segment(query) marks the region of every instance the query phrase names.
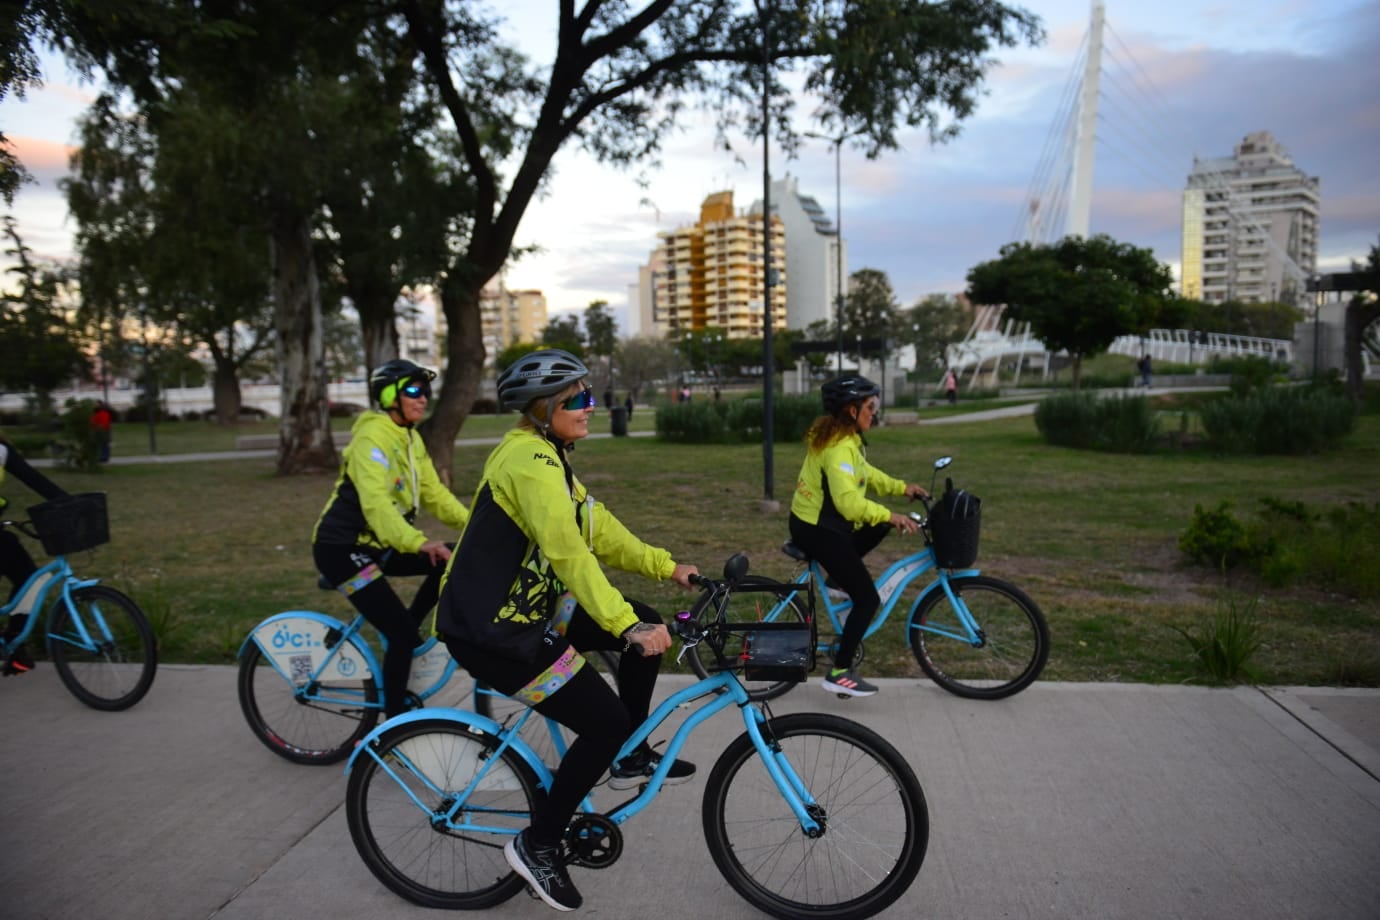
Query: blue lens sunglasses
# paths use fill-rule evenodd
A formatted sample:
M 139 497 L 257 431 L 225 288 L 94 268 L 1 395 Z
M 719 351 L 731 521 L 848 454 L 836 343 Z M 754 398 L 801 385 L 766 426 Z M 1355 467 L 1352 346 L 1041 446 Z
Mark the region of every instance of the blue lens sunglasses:
M 562 408 L 568 411 L 580 411 L 586 409 L 595 407 L 596 403 L 592 389 L 586 386 L 578 393 L 561 403 Z

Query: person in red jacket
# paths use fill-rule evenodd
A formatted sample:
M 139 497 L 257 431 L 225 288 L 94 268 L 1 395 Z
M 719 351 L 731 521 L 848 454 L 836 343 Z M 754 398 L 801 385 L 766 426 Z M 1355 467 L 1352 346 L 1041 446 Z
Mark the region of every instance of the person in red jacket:
M 103 401 L 98 401 L 92 413 L 90 420 L 90 426 L 97 435 L 99 446 L 99 462 L 104 463 L 109 462 L 111 449 L 111 429 L 113 414 L 109 406 Z

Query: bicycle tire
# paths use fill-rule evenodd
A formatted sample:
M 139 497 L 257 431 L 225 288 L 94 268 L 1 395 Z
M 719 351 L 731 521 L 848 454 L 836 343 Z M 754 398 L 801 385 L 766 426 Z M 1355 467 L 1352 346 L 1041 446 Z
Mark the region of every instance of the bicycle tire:
M 238 694 L 241 709 L 251 731 L 270 751 L 292 762 L 307 765 L 326 765 L 338 763 L 352 752 L 357 742 L 370 732 L 378 722 L 380 691 L 372 675 L 368 674 L 359 679 L 331 681 L 331 691 L 358 696 L 358 702 L 340 703 L 300 698 L 295 685 L 284 677 L 265 657 L 257 644 L 250 641 L 239 661 Z
M 72 607 L 61 597 L 50 607 L 47 638 L 48 653 L 62 682 L 78 700 L 97 710 L 116 711 L 131 708 L 147 694 L 156 676 L 158 655 L 156 637 L 142 609 L 129 597 L 116 589 L 103 585 L 90 585 L 70 591 Z M 88 649 L 73 619 L 74 615 L 97 647 Z
M 527 708 L 523 703 L 499 693 L 480 680 L 475 679 L 473 710 L 507 727 L 515 717 Z M 538 715 L 529 719 L 518 735 L 548 767 L 554 771 L 561 759 L 547 725 L 547 720 Z M 587 664 L 595 666 L 616 691 L 618 684 L 617 677 L 620 654 L 606 650 L 596 650 L 593 655 L 587 656 Z M 575 737 L 566 729 L 559 727 L 567 750 Z
M 827 714 L 801 713 L 771 719 L 762 731 L 775 749 L 782 751 L 819 806 L 823 833 L 813 839 L 807 836 L 757 756 L 758 752 L 746 732 L 731 743 L 715 764 L 707 781 L 702 809 L 705 837 L 715 864 L 731 886 L 757 908 L 777 918 L 835 920 L 871 917 L 901 897 L 917 877 L 927 850 L 929 831 L 928 807 L 920 783 L 902 755 L 877 733 L 849 720 Z
M 522 890 L 526 882 L 509 868 L 502 849 L 507 840 L 530 823 L 530 815 L 546 796 L 526 762 L 509 747 L 493 759 L 501 740 L 453 720 L 439 718 L 410 722 L 385 730 L 376 742 L 375 752 L 390 763 L 391 775 L 363 751 L 352 768 L 346 790 L 347 821 L 356 850 L 374 875 L 389 889 L 409 901 L 429 908 L 469 910 L 491 908 Z M 464 803 L 463 816 L 495 830 L 467 829 L 463 832 L 446 829 L 441 816 L 454 802 L 455 794 L 468 786 L 482 766 L 490 771 Z
M 775 596 L 768 592 L 730 593 L 724 619 L 728 622 L 752 622 L 762 620 L 766 610 L 775 605 Z M 740 681 L 753 702 L 768 701 L 781 696 L 797 685 L 799 681 L 748 681 L 740 675 Z M 687 657 L 694 673 L 702 680 L 719 670 L 718 657 L 706 640 L 693 647 Z M 725 632 L 722 656 L 725 661 L 737 661 L 741 659 L 745 634 L 741 632 Z M 788 609 L 775 618 L 777 622 L 788 622 L 788 617 L 794 617 L 797 622 L 809 623 L 809 615 L 800 602 L 800 596 L 798 592 L 788 601 Z M 738 581 L 739 585 L 773 585 L 781 583 L 763 576 L 747 575 Z M 733 607 L 736 598 L 739 607 Z
M 963 601 L 981 629 L 981 642 L 978 646 L 922 628 L 937 625 L 959 632 L 963 630 L 945 592 L 936 588 L 915 605 L 908 623 L 909 645 L 924 673 L 943 689 L 961 697 L 987 700 L 1004 699 L 1024 689 L 1038 678 L 1047 661 L 1050 650 L 1049 628 L 1039 607 L 1022 590 L 1000 579 L 977 575 L 949 579 L 949 587 Z

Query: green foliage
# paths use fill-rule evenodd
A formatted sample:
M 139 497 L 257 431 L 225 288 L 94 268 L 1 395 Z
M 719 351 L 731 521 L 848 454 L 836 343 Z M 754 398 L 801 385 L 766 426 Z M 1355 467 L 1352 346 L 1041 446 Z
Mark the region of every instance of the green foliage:
M 1205 402 L 1199 409 L 1207 445 L 1215 452 L 1233 454 L 1306 454 L 1336 449 L 1354 428 L 1356 416 L 1354 405 L 1343 396 L 1319 387 L 1268 387 L 1241 395 Z
M 1230 386 L 1231 392 L 1238 397 L 1263 390 L 1271 385 L 1284 382 L 1287 378 L 1288 365 L 1257 355 L 1248 355 L 1225 359 L 1215 358 L 1210 367 L 1211 373 L 1228 373 L 1232 375 Z
M 690 444 L 719 444 L 760 443 L 763 438 L 763 406 L 760 397 L 719 401 L 703 400 L 659 405 L 656 411 L 656 429 L 659 440 Z M 773 402 L 773 442 L 800 442 L 819 411 L 817 398 L 812 397 L 776 395 Z
M 91 400 L 68 400 L 66 409 L 61 418 L 62 430 L 54 445 L 64 467 L 89 472 L 100 472 L 99 453 L 100 443 L 98 434 L 91 426 L 91 419 L 96 403 Z
M 926 379 L 938 377 L 946 367 L 947 346 L 960 342 L 968 329 L 969 319 L 957 298 L 947 294 L 931 294 L 923 298 L 898 317 L 895 336 L 898 341 L 912 344 L 916 349 L 918 370 Z
M 1200 670 L 1206 673 L 1213 683 L 1230 684 L 1253 679 L 1253 671 L 1249 662 L 1263 643 L 1261 622 L 1256 614 L 1258 599 L 1240 603 L 1233 594 L 1208 622 L 1191 632 L 1180 627 L 1173 627 L 1184 636 L 1197 659 Z
M 1036 408 L 1035 419 L 1037 428 L 1048 443 L 1062 446 L 1122 453 L 1145 453 L 1154 449 L 1160 437 L 1158 420 L 1146 397 L 1137 395 L 1100 397 L 1094 394 L 1082 392 L 1053 394 L 1042 400 Z
M 1231 513 L 1233 502 L 1224 498 L 1214 510 L 1206 510 L 1199 504 L 1195 505 L 1193 517 L 1188 528 L 1180 536 L 1178 542 L 1179 550 L 1194 560 L 1223 571 L 1230 570 L 1245 561 L 1261 556 L 1261 551 L 1254 543 L 1246 526 Z

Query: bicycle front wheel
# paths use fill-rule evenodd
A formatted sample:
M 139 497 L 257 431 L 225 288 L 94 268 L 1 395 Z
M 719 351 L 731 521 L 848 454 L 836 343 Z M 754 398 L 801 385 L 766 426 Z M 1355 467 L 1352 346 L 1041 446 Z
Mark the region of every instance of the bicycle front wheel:
M 71 605 L 61 598 L 50 609 L 47 639 L 48 652 L 63 683 L 78 700 L 98 710 L 113 711 L 128 709 L 144 697 L 154 681 L 157 665 L 157 646 L 153 630 L 141 608 L 122 592 L 104 585 L 91 585 L 70 592 Z
M 794 622 L 809 623 L 809 614 L 801 592 L 797 592 L 784 603 L 774 593 L 761 591 L 730 592 L 722 612 L 723 622 L 736 623 L 758 622 L 767 619 L 782 623 Z M 721 660 L 729 664 L 739 663 L 743 659 L 745 632 L 724 632 L 719 634 L 725 644 L 720 656 L 707 640 L 695 645 L 687 657 L 693 671 L 702 679 L 719 670 Z M 750 699 L 756 702 L 771 700 L 783 695 L 797 685 L 798 681 L 749 681 L 740 676 L 740 680 Z M 739 580 L 738 585 L 777 585 L 781 583 L 769 578 L 749 575 Z M 719 615 L 706 612 L 707 617 Z M 768 617 L 779 606 L 774 615 Z
M 309 681 L 300 685 L 292 682 L 273 665 L 252 640 L 241 657 L 238 676 L 238 693 L 241 709 L 252 732 L 268 749 L 294 763 L 310 765 L 325 765 L 339 762 L 350 754 L 356 743 L 372 730 L 379 718 L 379 692 L 373 676 L 366 671 L 360 678 Z
M 1009 583 L 985 576 L 969 576 L 950 579 L 948 585 L 976 624 L 977 640 L 964 639 L 967 633 L 949 597 L 940 588 L 933 591 L 914 607 L 908 626 L 910 646 L 922 670 L 942 688 L 961 697 L 990 700 L 1004 698 L 1019 692 L 1038 678 L 1047 661 L 1050 648 L 1048 625 L 1040 609 L 1024 592 Z
M 763 764 L 748 734 L 743 734 L 725 750 L 708 777 L 703 805 L 703 827 L 713 860 L 729 884 L 754 906 L 777 918 L 825 918 L 835 920 L 870 917 L 899 899 L 914 881 L 926 853 L 929 830 L 927 805 L 919 781 L 900 753 L 876 733 L 852 721 L 824 714 L 802 713 L 772 719 L 762 731 L 795 772 L 814 801 L 810 808 L 823 831 L 812 839 L 804 831 Z
M 362 751 L 352 769 L 346 791 L 347 822 L 357 851 L 374 875 L 389 889 L 415 904 L 438 909 L 484 909 L 503 902 L 524 888 L 525 881 L 510 870 L 502 851 L 508 840 L 530 823 L 532 810 L 545 796 L 529 766 L 510 747 L 496 754 L 501 740 L 450 719 L 427 719 L 384 730 L 370 751 Z

